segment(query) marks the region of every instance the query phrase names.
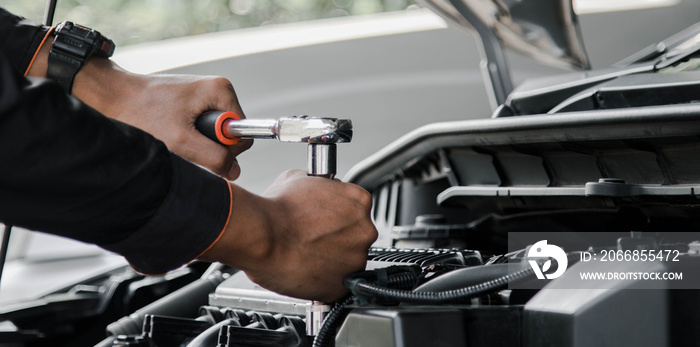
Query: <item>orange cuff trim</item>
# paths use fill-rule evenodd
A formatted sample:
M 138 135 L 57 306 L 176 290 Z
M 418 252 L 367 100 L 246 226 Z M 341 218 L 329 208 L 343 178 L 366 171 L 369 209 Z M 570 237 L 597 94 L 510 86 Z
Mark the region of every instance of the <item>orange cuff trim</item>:
M 155 276 L 162 276 L 168 273 L 158 274 L 149 274 L 143 273 L 135 269 L 133 266 L 129 265 L 129 266 L 131 269 L 133 271 L 141 275 L 148 276 L 148 277 Z
M 229 224 L 232 213 L 233 201 L 233 194 L 232 190 L 231 185 L 227 182 L 230 198 L 229 212 L 228 215 L 227 220 L 223 228 L 216 239 L 212 242 L 212 244 L 208 247 L 196 257 L 194 259 L 198 259 L 207 252 L 220 240 L 227 228 L 228 224 Z
M 55 27 L 51 27 L 47 32 L 44 37 L 39 46 L 35 52 L 23 76 L 27 76 L 31 68 L 41 49 L 53 31 Z
M 230 184 L 226 184 L 228 185 L 229 194 L 230 198 L 229 211 L 226 223 L 216 239 L 202 252 L 190 262 L 187 264 L 194 262 L 198 259 L 208 251 L 220 240 L 224 233 L 230 221 L 232 213 L 233 197 L 233 193 Z M 159 274 L 146 274 L 136 270 L 133 266 L 129 265 L 132 270 L 137 273 L 147 276 L 161 276 L 167 273 Z

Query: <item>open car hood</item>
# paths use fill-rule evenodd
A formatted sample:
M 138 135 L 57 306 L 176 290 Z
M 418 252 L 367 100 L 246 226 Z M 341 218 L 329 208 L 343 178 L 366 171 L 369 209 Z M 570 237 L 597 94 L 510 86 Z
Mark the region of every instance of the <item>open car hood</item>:
M 575 12 L 571 0 L 419 0 L 419 2 L 429 7 L 452 24 L 479 33 L 483 40 L 486 32 L 491 32 L 507 47 L 545 63 L 556 66 L 579 69 L 589 69 L 589 64 Z

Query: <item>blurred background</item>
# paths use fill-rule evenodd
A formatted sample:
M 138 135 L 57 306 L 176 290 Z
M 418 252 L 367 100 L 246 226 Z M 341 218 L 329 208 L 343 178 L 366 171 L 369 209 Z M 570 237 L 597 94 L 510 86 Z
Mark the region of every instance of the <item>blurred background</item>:
M 415 5 L 413 0 L 221 0 L 123 0 L 105 1 L 83 0 L 60 0 L 56 9 L 55 22 L 60 22 L 62 17 L 89 27 L 96 28 L 120 46 L 185 36 L 243 28 L 297 22 L 318 19 L 403 10 Z M 0 5 L 15 13 L 42 23 L 46 0 L 1 0 Z

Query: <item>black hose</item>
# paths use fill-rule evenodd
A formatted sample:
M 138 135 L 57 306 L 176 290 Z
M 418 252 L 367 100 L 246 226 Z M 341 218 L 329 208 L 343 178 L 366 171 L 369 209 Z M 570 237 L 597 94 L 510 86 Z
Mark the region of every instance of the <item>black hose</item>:
M 355 296 L 379 298 L 394 300 L 405 303 L 435 305 L 440 304 L 462 302 L 507 288 L 508 284 L 532 278 L 536 272 L 530 267 L 525 268 L 525 269 L 490 280 L 485 282 L 459 289 L 435 292 L 417 292 L 401 289 L 394 289 L 372 283 L 369 282 L 368 276 L 360 276 L 350 275 L 344 279 L 344 284 Z M 579 257 L 577 252 L 567 254 L 569 265 L 576 263 Z
M 365 298 L 376 298 L 387 299 L 404 303 L 423 304 L 430 305 L 465 302 L 474 298 L 502 290 L 507 288 L 509 284 L 525 280 L 534 277 L 535 272 L 531 267 L 509 274 L 504 275 L 485 282 L 459 289 L 435 292 L 415 292 L 411 290 L 415 285 L 422 268 L 418 266 L 394 266 L 387 268 L 355 273 L 348 276 L 343 280 L 344 287 L 349 288 L 353 295 L 336 304 L 326 317 L 320 330 L 313 343 L 313 347 L 326 347 L 333 346 L 337 327 L 345 318 L 350 310 L 347 306 L 354 302 L 356 298 L 361 301 Z M 574 254 L 568 254 L 569 263 L 575 263 L 577 259 Z M 375 284 L 369 281 L 380 283 Z
M 420 266 L 392 266 L 387 268 L 358 272 L 351 275 L 353 279 L 361 279 L 367 281 L 376 281 L 392 288 L 410 289 L 414 287 L 416 283 L 421 270 Z M 334 346 L 336 332 L 338 325 L 344 321 L 350 310 L 347 306 L 355 302 L 355 298 L 350 296 L 334 304 L 331 310 L 326 316 L 320 329 L 313 342 L 313 347 L 327 347 Z
M 387 287 L 391 288 L 400 289 L 412 289 L 416 284 L 418 280 L 418 274 L 412 273 L 399 273 L 401 274 L 396 274 L 390 277 L 389 278 Z
M 509 283 L 526 279 L 534 275 L 534 270 L 527 268 L 527 269 L 503 276 L 490 281 L 459 289 L 440 292 L 415 292 L 408 290 L 386 288 L 368 282 L 366 279 L 349 277 L 345 279 L 344 284 L 350 289 L 353 294 L 362 296 L 377 297 L 396 300 L 404 303 L 423 304 L 441 304 L 453 302 L 463 302 L 473 298 L 507 288 Z
M 321 328 L 313 341 L 313 347 L 325 347 L 334 346 L 334 342 L 337 325 L 345 319 L 350 310 L 346 307 L 354 301 L 353 296 L 349 296 L 335 304 L 324 320 Z

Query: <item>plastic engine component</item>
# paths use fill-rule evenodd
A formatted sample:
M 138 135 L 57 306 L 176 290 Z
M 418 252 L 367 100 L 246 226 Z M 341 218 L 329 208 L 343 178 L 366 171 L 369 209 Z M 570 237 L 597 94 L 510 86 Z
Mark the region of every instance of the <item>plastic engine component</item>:
M 233 309 L 219 309 L 211 307 L 202 307 L 203 315 L 194 319 L 146 315 L 141 335 L 123 335 L 116 338 L 112 346 L 162 347 L 175 346 L 184 346 L 197 347 L 201 346 L 238 347 L 252 346 L 263 347 L 306 347 L 311 346 L 311 339 L 305 335 L 305 323 L 301 317 Z
M 506 307 L 401 307 L 374 309 L 354 309 L 348 316 L 338 332 L 335 343 L 335 347 L 386 347 L 390 346 L 413 347 L 435 346 L 446 347 L 474 347 L 519 346 L 521 333 L 520 324 L 522 313 L 522 307 Z

